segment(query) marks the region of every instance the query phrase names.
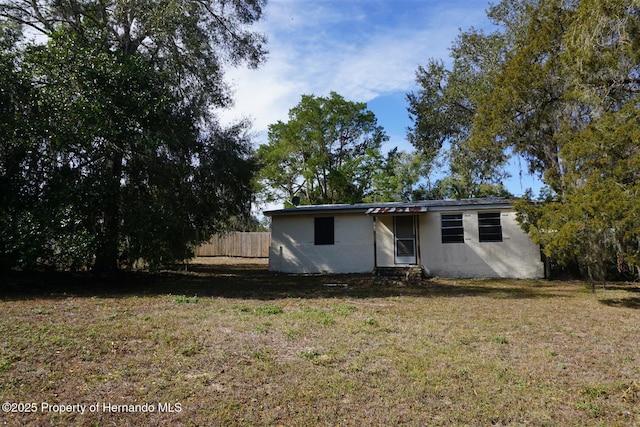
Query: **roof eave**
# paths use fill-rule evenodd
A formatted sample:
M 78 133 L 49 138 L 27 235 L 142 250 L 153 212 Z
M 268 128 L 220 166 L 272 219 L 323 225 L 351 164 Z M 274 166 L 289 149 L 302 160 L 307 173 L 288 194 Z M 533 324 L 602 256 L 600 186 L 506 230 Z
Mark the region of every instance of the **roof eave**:
M 355 213 L 362 214 L 366 213 L 367 208 L 341 208 L 343 209 L 332 207 L 333 208 L 325 207 L 312 208 L 288 208 L 276 210 L 264 211 L 263 214 L 270 217 L 277 216 L 289 216 L 309 214 L 320 214 L 337 213 L 344 214 Z
M 264 213 L 265 216 L 285 216 L 317 214 L 346 214 L 363 213 L 369 215 L 397 215 L 418 214 L 430 211 L 454 211 L 498 209 L 503 209 L 512 207 L 512 200 L 500 198 L 479 198 L 477 199 L 449 200 L 437 200 L 417 202 L 364 203 L 360 204 L 307 205 L 290 208 L 266 211 Z

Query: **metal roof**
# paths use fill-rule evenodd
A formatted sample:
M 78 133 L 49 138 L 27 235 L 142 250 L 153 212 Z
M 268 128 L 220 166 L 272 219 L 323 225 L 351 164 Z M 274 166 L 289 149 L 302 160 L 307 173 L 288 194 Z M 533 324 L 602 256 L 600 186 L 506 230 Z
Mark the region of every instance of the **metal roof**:
M 475 209 L 503 209 L 512 205 L 513 199 L 500 198 L 496 197 L 490 197 L 488 198 L 477 198 L 453 200 L 430 200 L 406 202 L 372 203 L 346 204 L 311 205 L 298 206 L 298 207 L 265 211 L 263 215 L 270 216 L 294 215 L 315 214 L 346 213 L 361 213 L 371 215 L 384 215 L 416 213 L 423 213 L 429 211 L 449 211 Z

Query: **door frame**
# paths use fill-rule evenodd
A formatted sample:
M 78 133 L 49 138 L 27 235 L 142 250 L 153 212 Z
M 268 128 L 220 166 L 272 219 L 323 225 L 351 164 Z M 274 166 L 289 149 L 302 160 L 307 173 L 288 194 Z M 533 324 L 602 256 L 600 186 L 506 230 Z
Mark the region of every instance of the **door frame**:
M 397 215 L 393 217 L 393 228 L 394 250 L 394 263 L 397 265 L 417 265 L 418 261 L 419 246 L 418 237 L 418 215 Z M 398 236 L 397 227 L 397 218 L 410 218 L 412 227 L 412 236 Z M 413 255 L 405 256 L 400 256 L 398 253 L 398 241 L 410 241 L 413 247 Z

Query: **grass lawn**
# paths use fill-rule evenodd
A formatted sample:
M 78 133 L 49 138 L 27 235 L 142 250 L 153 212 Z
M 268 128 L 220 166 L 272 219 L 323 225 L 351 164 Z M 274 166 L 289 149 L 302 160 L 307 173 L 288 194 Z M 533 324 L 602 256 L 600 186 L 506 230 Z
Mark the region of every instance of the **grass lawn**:
M 191 265 L 188 272 L 124 273 L 113 279 L 51 274 L 3 277 L 0 292 L 0 395 L 3 404 L 0 425 L 21 426 L 75 425 L 86 426 L 196 425 L 200 426 L 261 425 L 277 426 L 454 425 L 640 426 L 640 286 L 614 284 L 593 294 L 585 283 L 574 281 L 465 280 L 436 279 L 412 284 L 374 283 L 369 275 L 294 277 L 269 273 L 264 265 L 237 264 L 233 265 Z

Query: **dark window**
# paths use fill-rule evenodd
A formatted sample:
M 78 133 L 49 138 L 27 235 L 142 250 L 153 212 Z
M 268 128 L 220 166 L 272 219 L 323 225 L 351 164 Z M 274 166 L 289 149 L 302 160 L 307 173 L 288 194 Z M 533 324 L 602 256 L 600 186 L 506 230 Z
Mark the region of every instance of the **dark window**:
M 441 229 L 442 243 L 464 243 L 464 231 L 462 215 L 461 213 L 459 214 L 441 214 Z
M 414 238 L 415 233 L 414 222 L 414 218 L 411 216 L 396 216 L 395 219 L 395 234 L 396 238 Z
M 415 254 L 415 243 L 414 239 L 396 239 L 397 253 L 397 257 L 413 257 Z
M 315 217 L 314 238 L 314 245 L 334 245 L 334 217 Z
M 479 237 L 479 242 L 502 242 L 502 230 L 500 216 L 502 215 L 499 212 L 495 213 L 478 213 Z

